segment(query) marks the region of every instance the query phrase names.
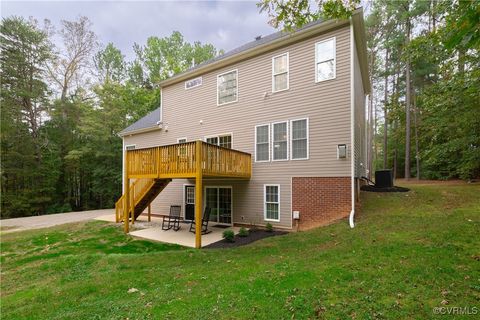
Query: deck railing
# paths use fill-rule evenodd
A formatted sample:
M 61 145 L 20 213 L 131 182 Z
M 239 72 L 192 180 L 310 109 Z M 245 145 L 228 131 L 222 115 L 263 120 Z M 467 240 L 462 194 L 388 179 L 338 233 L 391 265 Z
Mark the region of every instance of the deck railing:
M 247 178 L 251 178 L 251 155 L 247 153 L 210 144 L 200 141 L 189 142 L 171 145 L 132 150 L 127 151 L 127 173 L 130 178 L 186 178 L 195 177 L 196 173 L 197 158 L 202 160 L 202 174 L 206 177 L 218 177 Z M 196 147 L 197 142 L 201 144 L 201 149 Z

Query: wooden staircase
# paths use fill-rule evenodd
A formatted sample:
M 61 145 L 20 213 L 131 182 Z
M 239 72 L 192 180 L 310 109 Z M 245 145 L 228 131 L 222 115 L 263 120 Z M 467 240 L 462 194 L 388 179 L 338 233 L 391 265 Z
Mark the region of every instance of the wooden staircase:
M 130 185 L 129 196 L 130 194 L 129 208 L 127 208 L 125 194 L 117 201 L 115 206 L 116 218 L 116 223 L 124 221 L 125 211 L 127 212 L 128 220 L 134 222 L 138 217 L 147 207 L 169 183 L 172 179 L 155 179 L 145 178 L 135 180 L 135 182 Z

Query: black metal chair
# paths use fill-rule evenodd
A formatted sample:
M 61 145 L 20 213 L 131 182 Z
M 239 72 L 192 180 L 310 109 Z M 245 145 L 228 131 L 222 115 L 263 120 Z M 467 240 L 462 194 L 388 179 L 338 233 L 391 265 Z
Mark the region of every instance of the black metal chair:
M 207 234 L 211 232 L 212 231 L 208 230 L 208 224 L 211 211 L 211 208 L 209 207 L 205 207 L 205 208 L 201 223 L 201 234 Z M 194 218 L 191 222 L 190 229 L 189 231 L 193 233 L 196 233 L 195 220 Z
M 170 211 L 169 215 L 164 215 L 163 217 L 162 226 L 162 230 L 167 231 L 165 230 L 169 230 L 173 228 L 174 231 L 178 231 L 180 228 L 180 220 L 181 206 L 177 205 L 171 205 L 170 207 Z

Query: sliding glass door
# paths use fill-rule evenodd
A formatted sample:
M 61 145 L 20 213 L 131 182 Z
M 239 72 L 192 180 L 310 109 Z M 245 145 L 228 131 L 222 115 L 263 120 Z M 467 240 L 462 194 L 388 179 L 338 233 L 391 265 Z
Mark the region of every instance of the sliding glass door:
M 210 221 L 225 224 L 232 224 L 232 187 L 206 187 L 205 198 L 205 206 L 211 207 Z

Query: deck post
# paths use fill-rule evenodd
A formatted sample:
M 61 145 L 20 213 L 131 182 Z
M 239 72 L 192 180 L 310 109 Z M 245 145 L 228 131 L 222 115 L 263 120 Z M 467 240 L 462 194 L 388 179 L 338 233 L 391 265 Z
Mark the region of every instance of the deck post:
M 149 203 L 148 206 L 148 222 L 151 222 L 151 203 Z
M 202 216 L 202 209 L 203 205 L 202 204 L 203 196 L 202 191 L 203 187 L 202 186 L 203 174 L 202 163 L 203 159 L 202 154 L 202 141 L 198 140 L 196 142 L 195 162 L 196 168 L 195 198 L 195 248 L 201 248 L 201 238 Z
M 124 162 L 125 166 L 124 179 L 124 192 L 125 200 L 123 214 L 124 212 L 124 231 L 125 233 L 129 233 L 129 216 L 130 194 L 129 196 L 130 186 L 128 174 L 128 163 L 127 150 L 124 150 Z

